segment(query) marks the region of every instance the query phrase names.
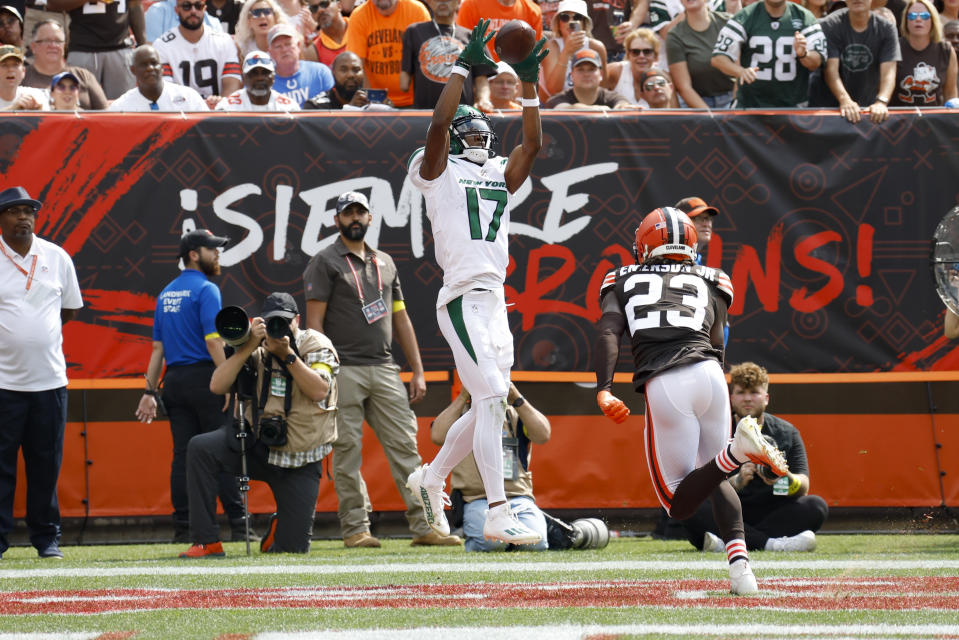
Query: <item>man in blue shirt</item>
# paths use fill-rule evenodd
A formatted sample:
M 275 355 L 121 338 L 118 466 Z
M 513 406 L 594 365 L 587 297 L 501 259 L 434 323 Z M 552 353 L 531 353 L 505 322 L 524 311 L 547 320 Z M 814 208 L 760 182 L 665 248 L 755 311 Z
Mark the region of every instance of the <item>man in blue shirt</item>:
M 152 351 L 146 375 L 147 386 L 135 413 L 140 422 L 149 423 L 157 417 L 157 391 L 164 360 L 166 364 L 163 389 L 163 403 L 170 422 L 174 448 L 170 479 L 175 542 L 189 542 L 189 517 L 186 476 L 187 445 L 194 435 L 217 429 L 225 422 L 224 397 L 210 392 L 210 380 L 215 367 L 225 360 L 224 347 L 215 326 L 215 318 L 222 306 L 219 288 L 208 279 L 220 274 L 219 249 L 227 244 L 228 238 L 214 236 L 209 230 L 190 231 L 181 238 L 179 256 L 183 259 L 184 269 L 158 296 L 155 310 Z M 235 476 L 225 473 L 219 479 L 219 497 L 229 518 L 234 540 L 246 533 L 243 507 Z
M 268 35 L 269 53 L 276 65 L 275 79 L 273 89 L 285 95 L 302 107 L 307 100 L 333 87 L 334 79 L 331 70 L 323 63 L 300 60 L 300 36 L 290 24 L 278 24 L 271 29 Z

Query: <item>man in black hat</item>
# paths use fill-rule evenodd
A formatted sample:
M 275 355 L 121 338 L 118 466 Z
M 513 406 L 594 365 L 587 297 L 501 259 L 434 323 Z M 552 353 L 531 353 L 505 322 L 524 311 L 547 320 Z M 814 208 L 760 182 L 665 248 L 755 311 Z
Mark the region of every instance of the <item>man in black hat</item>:
M 18 449 L 23 451 L 27 485 L 26 521 L 32 543 L 41 558 L 63 558 L 58 546 L 60 535 L 60 517 L 56 489 L 62 456 L 67 404 L 67 380 L 65 360 L 62 349 L 62 325 L 74 318 L 82 300 L 75 269 L 70 257 L 61 247 L 33 235 L 36 216 L 42 205 L 19 186 L 0 191 L 0 362 L 0 558 L 9 545 L 6 535 L 13 529 L 13 505 L 17 472 Z
M 330 453 L 336 434 L 338 356 L 330 340 L 320 332 L 299 328 L 300 318 L 295 300 L 288 293 L 272 293 L 266 298 L 261 316 L 252 319 L 248 339 L 214 371 L 210 385 L 214 392 L 227 393 L 242 373 L 247 379 L 238 386 L 249 391 L 253 397 L 243 408 L 251 437 L 246 437 L 246 469 L 248 477 L 266 482 L 272 490 L 278 508 L 260 545 L 261 552 L 308 553 L 324 457 Z M 190 502 L 190 528 L 193 545 L 179 557 L 190 559 L 225 556 L 215 520 L 216 481 L 218 474 L 242 472 L 243 459 L 237 433 L 231 424 L 216 431 L 197 436 L 190 441 L 187 468 Z M 285 322 L 271 322 L 275 318 L 282 318 Z
M 146 388 L 137 407 L 136 416 L 142 423 L 149 423 L 157 417 L 157 397 L 164 361 L 166 365 L 162 397 L 173 437 L 173 458 L 170 478 L 174 525 L 174 542 L 189 542 L 189 516 L 186 477 L 187 446 L 192 436 L 216 429 L 226 421 L 224 396 L 210 393 L 210 380 L 215 367 L 225 360 L 224 345 L 215 327 L 215 318 L 221 307 L 221 295 L 218 287 L 208 279 L 220 274 L 219 249 L 228 243 L 228 238 L 214 236 L 209 230 L 199 229 L 187 233 L 181 238 L 178 258 L 182 258 L 184 269 L 158 296 L 155 310 L 152 351 L 146 375 Z M 220 478 L 219 495 L 229 519 L 234 539 L 246 536 L 246 524 L 236 479 L 233 475 L 224 473 Z

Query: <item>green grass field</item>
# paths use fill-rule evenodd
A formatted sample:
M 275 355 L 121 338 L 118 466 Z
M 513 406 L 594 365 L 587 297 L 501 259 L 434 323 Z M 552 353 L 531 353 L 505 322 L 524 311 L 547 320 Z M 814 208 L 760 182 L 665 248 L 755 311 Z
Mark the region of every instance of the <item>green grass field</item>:
M 408 540 L 385 540 L 383 549 L 347 550 L 340 541 L 316 541 L 308 556 L 245 556 L 242 543 L 226 543 L 228 558 L 186 562 L 175 557 L 184 546 L 160 545 L 65 547 L 65 561 L 38 561 L 32 548 L 11 548 L 0 561 L 0 640 L 11 638 L 301 638 L 549 638 L 758 638 L 959 638 L 959 535 L 822 535 L 815 553 L 752 552 L 751 558 L 762 592 L 757 598 L 730 597 L 724 556 L 697 552 L 685 542 L 636 538 L 614 539 L 604 550 L 470 555 L 457 550 L 410 548 Z

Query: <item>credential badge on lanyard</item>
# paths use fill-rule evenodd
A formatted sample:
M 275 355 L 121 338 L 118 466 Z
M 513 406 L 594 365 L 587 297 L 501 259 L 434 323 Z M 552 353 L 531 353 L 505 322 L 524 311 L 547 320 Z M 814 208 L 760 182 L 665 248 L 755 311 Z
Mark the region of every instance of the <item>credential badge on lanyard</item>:
M 387 315 L 388 311 L 387 307 L 382 297 L 383 290 L 381 273 L 379 263 L 374 253 L 371 260 L 376 269 L 377 279 L 378 295 L 377 299 L 368 304 L 365 303 L 362 284 L 350 257 L 347 255 L 346 259 L 355 281 L 362 312 L 368 324 L 372 324 Z

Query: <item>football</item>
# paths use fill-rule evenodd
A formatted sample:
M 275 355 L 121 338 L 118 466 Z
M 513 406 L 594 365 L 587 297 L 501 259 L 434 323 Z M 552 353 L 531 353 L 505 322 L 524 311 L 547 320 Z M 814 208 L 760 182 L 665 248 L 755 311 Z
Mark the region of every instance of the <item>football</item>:
M 532 27 L 522 20 L 511 20 L 505 24 L 497 31 L 494 41 L 494 49 L 498 57 L 503 61 L 509 64 L 515 64 L 524 60 L 531 52 L 536 42 L 536 34 Z

